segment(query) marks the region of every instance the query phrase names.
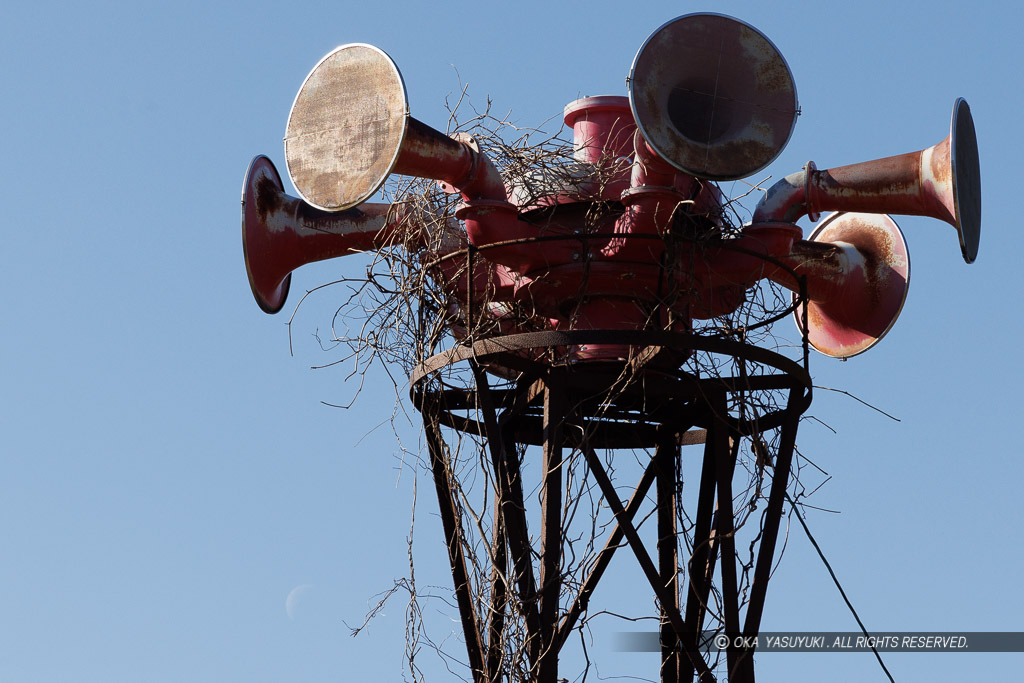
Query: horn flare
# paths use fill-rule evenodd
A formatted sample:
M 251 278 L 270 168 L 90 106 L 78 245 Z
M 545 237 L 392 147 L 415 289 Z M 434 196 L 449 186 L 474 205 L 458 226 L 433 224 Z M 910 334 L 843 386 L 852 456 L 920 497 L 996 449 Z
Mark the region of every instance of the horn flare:
M 720 14 L 698 13 L 680 16 L 654 31 L 637 53 L 628 80 L 630 103 L 638 126 L 651 148 L 676 169 L 697 177 L 714 180 L 732 180 L 747 177 L 768 166 L 787 145 L 799 110 L 794 80 L 785 59 L 769 39 L 753 27 L 737 19 Z
M 823 220 L 806 241 L 794 244 L 794 255 L 799 263 L 794 270 L 807 277 L 807 327 L 809 341 L 815 349 L 827 356 L 844 359 L 863 353 L 879 342 L 894 325 L 901 312 L 909 289 L 910 275 L 909 252 L 901 230 L 892 218 L 883 214 L 835 213 Z M 802 306 L 793 311 L 798 329 L 804 330 Z

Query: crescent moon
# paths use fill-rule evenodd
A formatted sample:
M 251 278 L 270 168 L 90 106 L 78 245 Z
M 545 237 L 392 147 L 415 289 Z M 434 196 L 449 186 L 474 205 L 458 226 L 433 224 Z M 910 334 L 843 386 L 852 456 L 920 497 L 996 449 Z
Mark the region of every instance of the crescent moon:
M 292 620 L 294 619 L 295 611 L 298 603 L 301 597 L 311 586 L 311 584 L 303 584 L 298 586 L 297 586 L 290 591 L 285 602 L 285 608 L 288 618 Z

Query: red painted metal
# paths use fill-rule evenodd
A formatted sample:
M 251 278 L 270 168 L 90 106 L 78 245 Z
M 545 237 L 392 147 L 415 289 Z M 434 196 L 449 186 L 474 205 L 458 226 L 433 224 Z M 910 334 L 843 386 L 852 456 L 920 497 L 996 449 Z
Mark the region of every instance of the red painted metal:
M 813 327 L 823 352 L 846 357 L 878 341 L 898 314 L 906 284 L 902 266 L 888 260 L 899 230 L 888 220 L 837 219 L 805 243 L 796 219 L 823 210 L 909 213 L 936 217 L 956 225 L 966 261 L 976 257 L 980 227 L 980 178 L 973 124 L 966 102 L 957 100 L 948 139 L 920 152 L 821 171 L 812 164 L 774 185 L 756 209 L 752 223 L 736 234 L 721 234 L 722 193 L 704 178 L 739 177 L 758 170 L 775 157 L 788 141 L 798 109 L 792 74 L 769 39 L 742 22 L 715 13 L 680 16 L 657 30 L 638 52 L 629 81 L 630 97 L 590 96 L 566 105 L 563 121 L 573 129 L 574 158 L 566 181 L 526 178 L 529 188 L 509 186 L 470 135 L 445 136 L 409 116 L 404 83 L 394 62 L 379 49 L 360 44 L 342 46 L 325 57 L 307 77 L 291 110 L 286 143 L 289 171 L 302 196 L 324 208 L 362 207 L 328 229 L 341 235 L 299 235 L 309 221 L 326 221 L 326 217 L 284 194 L 261 163 L 258 169 L 270 199 L 287 205 L 295 218 L 281 219 L 280 208 L 264 216 L 252 200 L 246 214 L 246 251 L 251 284 L 261 307 L 272 313 L 284 303 L 290 270 L 303 263 L 377 246 L 387 208 L 363 203 L 391 172 L 435 179 L 463 200 L 456 213 L 476 254 L 471 278 L 456 260 L 441 258 L 435 264 L 461 306 L 474 307 L 469 293 L 489 289 L 489 306 L 463 314 L 502 317 L 494 305 L 513 300 L 528 301 L 555 331 L 663 328 L 670 316 L 674 331 L 689 331 L 692 319 L 725 315 L 741 305 L 748 289 L 766 276 L 796 291 L 799 286 L 779 262 L 807 273 Z M 576 361 L 625 359 L 639 351 L 629 346 L 597 344 L 573 350 Z M 277 234 L 272 250 L 260 232 L 275 232 L 275 220 L 297 235 L 289 242 Z M 842 231 L 844 244 L 825 244 L 841 227 L 865 231 L 863 235 Z M 609 208 L 598 222 L 593 220 L 594 201 Z M 884 309 L 863 303 L 884 295 L 889 302 Z M 662 298 L 666 282 L 674 296 L 666 311 Z M 905 245 L 891 257 L 906 260 Z M 710 96 L 705 92 L 708 78 L 716 84 Z
M 825 218 L 806 241 L 795 244 L 792 255 L 784 259 L 797 273 L 807 277 L 809 342 L 821 353 L 836 358 L 847 358 L 864 352 L 880 341 L 896 322 L 905 301 L 910 281 L 910 259 L 906 242 L 897 224 L 887 215 L 855 213 L 837 213 Z M 792 277 L 780 270 L 772 273 L 770 277 L 779 282 Z M 798 328 L 803 329 L 802 311 L 798 307 L 794 312 Z
M 388 221 L 388 213 L 394 210 L 387 204 L 362 204 L 359 208 L 337 213 L 320 211 L 299 199 L 285 194 L 279 174 L 271 161 L 261 154 L 252 160 L 245 176 L 242 199 L 242 228 L 243 252 L 250 284 L 256 301 L 265 312 L 275 313 L 281 309 L 288 295 L 291 271 L 304 264 L 377 248 L 387 244 L 393 223 Z
M 976 259 L 980 234 L 980 174 L 973 122 L 965 101 L 955 102 L 949 138 L 923 151 L 821 171 L 812 163 L 770 188 L 749 225 L 734 231 L 722 217 L 723 195 L 709 180 L 747 177 L 768 165 L 788 143 L 798 111 L 793 75 L 775 46 L 755 28 L 729 17 L 707 13 L 682 16 L 657 29 L 638 52 L 629 76 L 629 97 L 591 96 L 567 104 L 563 122 L 573 130 L 574 156 L 553 174 L 543 169 L 509 185 L 471 135 L 447 136 L 410 117 L 404 82 L 395 64 L 381 49 L 361 44 L 343 45 L 321 60 L 303 83 L 290 113 L 285 142 L 288 170 L 303 199 L 288 196 L 270 159 L 257 156 L 247 171 L 242 200 L 243 249 L 253 295 L 267 313 L 279 311 L 287 297 L 292 270 L 306 263 L 405 242 L 423 258 L 423 267 L 450 296 L 448 328 L 459 344 L 418 364 L 410 375 L 413 403 L 421 409 L 472 677 L 478 683 L 501 679 L 506 599 L 517 593 L 523 609 L 532 680 L 556 682 L 559 649 L 583 612 L 615 548 L 626 540 L 659 600 L 663 643 L 662 681 L 715 680 L 697 645 L 718 561 L 726 634 L 757 634 L 774 557 L 798 420 L 811 400 L 806 341 L 826 355 L 844 358 L 863 352 L 881 340 L 898 318 L 909 287 L 910 261 L 903 234 L 885 212 L 931 216 L 955 225 L 966 262 Z M 490 615 L 479 614 L 467 570 L 463 528 L 441 426 L 486 435 L 495 479 L 493 550 Z M 564 448 L 579 449 L 616 519 L 616 527 L 560 623 Z M 795 291 L 797 326 L 807 328 L 803 366 L 766 349 L 692 333 L 692 320 L 726 315 L 743 304 L 747 290 L 765 278 Z M 732 503 L 739 437 L 781 428 L 769 499 L 742 629 Z M 435 180 L 462 200 L 455 217 L 434 239 L 397 233 L 403 208 L 366 202 L 392 172 Z M 680 584 L 674 479 L 682 424 L 704 427 L 707 439 L 690 561 Z M 545 453 L 537 580 L 516 446 L 541 444 Z M 623 505 L 594 448 L 650 448 L 658 449 L 628 505 Z M 665 372 L 660 358 L 682 359 L 696 350 L 777 369 L 768 375 L 706 378 Z M 730 416 L 730 393 L 789 389 L 787 406 L 749 418 Z M 658 564 L 654 563 L 632 521 L 654 478 L 658 478 Z M 458 363 L 469 363 L 476 381 L 473 391 L 439 387 L 435 376 Z M 730 680 L 753 681 L 752 650 L 731 646 L 727 652 Z M 831 215 L 804 241 L 796 220 L 825 210 L 852 212 Z M 517 327 L 508 303 L 527 303 L 535 318 Z M 488 371 L 509 378 L 511 388 L 489 389 Z M 551 363 L 552 350 L 567 350 L 569 365 Z M 469 323 L 484 318 L 493 324 L 481 335 Z M 592 413 L 589 400 L 602 392 L 608 398 Z M 652 408 L 638 422 L 636 398 Z
M 577 160 L 597 165 L 610 158 L 627 157 L 632 154 L 632 142 L 636 127 L 629 106 L 628 98 L 620 96 L 598 96 L 579 99 L 566 105 L 563 115 L 565 125 L 573 129 L 574 141 L 574 155 Z
M 629 107 L 628 98 L 617 96 L 599 96 L 579 99 L 567 105 L 564 110 L 564 124 L 573 129 L 574 158 L 581 165 L 580 172 L 589 172 L 591 180 L 580 183 L 575 191 L 581 198 L 618 200 L 624 190 L 629 187 L 630 158 L 633 152 L 633 137 L 636 132 L 636 125 Z
M 395 231 L 403 216 L 403 206 L 363 202 L 359 207 L 336 212 L 326 212 L 284 192 L 279 173 L 268 157 L 259 155 L 251 161 L 244 180 L 242 198 L 242 231 L 243 255 L 252 292 L 260 308 L 268 313 L 276 313 L 283 307 L 289 291 L 291 272 L 301 265 L 394 245 L 398 237 Z M 490 291 L 496 301 L 510 300 L 516 279 L 504 266 L 478 258 L 470 271 L 463 261 L 443 257 L 466 249 L 467 243 L 462 232 L 448 225 L 444 235 L 424 257 L 435 264 L 431 267 L 456 296 L 464 299 L 472 286 L 477 292 Z M 415 236 L 419 241 L 428 236 L 422 233 Z M 469 272 L 473 273 L 471 285 Z
M 654 150 L 677 169 L 698 177 L 720 180 L 748 177 L 767 166 L 785 147 L 791 135 L 799 109 L 794 81 L 786 61 L 769 39 L 753 27 L 734 18 L 712 13 L 699 13 L 677 17 L 653 32 L 637 53 L 629 75 L 630 102 L 643 135 Z
M 963 257 L 967 263 L 973 262 L 977 255 L 980 238 L 980 171 L 974 126 L 969 107 L 961 97 L 954 105 L 949 134 L 942 142 L 924 150 L 820 171 L 811 163 L 802 171 L 786 177 L 770 189 L 755 211 L 753 222 L 776 220 L 794 222 L 804 215 L 824 211 L 850 211 L 928 216 L 947 222 L 957 229 Z

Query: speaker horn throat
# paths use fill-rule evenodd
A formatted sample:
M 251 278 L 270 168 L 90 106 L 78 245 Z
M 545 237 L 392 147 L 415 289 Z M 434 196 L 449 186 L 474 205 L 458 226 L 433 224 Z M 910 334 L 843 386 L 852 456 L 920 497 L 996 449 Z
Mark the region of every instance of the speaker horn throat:
M 964 260 L 969 264 L 976 258 L 980 236 L 980 174 L 973 122 L 966 102 L 961 98 L 955 103 L 949 137 L 925 150 L 819 171 L 810 162 L 803 171 L 788 176 L 771 187 L 756 208 L 752 223 L 783 221 L 794 223 L 802 216 L 827 211 L 885 213 L 933 217 L 953 225 L 957 230 Z
M 252 292 L 261 309 L 268 313 L 278 313 L 287 298 L 291 272 L 304 264 L 382 247 L 393 239 L 394 221 L 388 218 L 393 211 L 391 205 L 369 203 L 341 212 L 325 212 L 285 193 L 277 170 L 268 158 L 261 155 L 253 159 L 246 174 L 242 199 L 242 235 L 244 260 Z

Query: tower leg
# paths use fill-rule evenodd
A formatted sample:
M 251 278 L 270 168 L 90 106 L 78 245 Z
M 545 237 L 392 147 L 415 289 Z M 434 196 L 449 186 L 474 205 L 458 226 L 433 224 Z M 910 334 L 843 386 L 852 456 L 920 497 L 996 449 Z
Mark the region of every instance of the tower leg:
M 472 367 L 476 378 L 479 407 L 483 417 L 492 466 L 498 489 L 495 494 L 496 500 L 500 500 L 501 520 L 507 545 L 513 561 L 514 580 L 519 590 L 519 604 L 524 613 L 528 642 L 527 650 L 531 663 L 536 665 L 540 657 L 541 645 L 540 619 L 533 570 L 518 457 L 514 439 L 511 435 L 513 414 L 506 412 L 499 419 L 496 413 L 486 373 L 478 364 L 473 363 Z M 531 387 L 521 387 L 518 395 L 524 395 Z
M 667 594 L 674 602 L 667 608 L 679 611 L 678 560 L 678 545 L 676 521 L 676 460 L 680 455 L 674 434 L 663 428 L 656 448 L 655 459 L 657 467 L 657 515 L 658 537 L 657 545 L 661 583 Z M 680 658 L 679 639 L 668 617 L 666 606 L 662 606 L 660 631 L 661 649 L 661 683 L 678 683 L 680 679 Z
M 783 423 L 780 434 L 780 444 L 774 465 L 772 485 L 764 521 L 763 533 L 756 561 L 744 629 L 744 635 L 752 637 L 758 633 L 766 595 L 767 585 L 770 577 L 790 472 L 799 417 L 799 413 L 793 409 L 795 391 L 790 396 L 790 404 L 787 408 L 788 419 Z M 754 681 L 753 666 L 753 650 L 749 650 L 740 665 L 750 681 Z
M 563 470 L 562 455 L 562 437 L 567 405 L 563 383 L 558 376 L 549 375 L 544 397 L 544 419 L 543 470 L 540 590 L 541 652 L 538 668 L 538 683 L 557 683 L 558 657 L 557 628 L 559 617 L 559 598 L 561 589 L 562 511 Z
M 692 643 L 697 647 L 703 626 L 718 550 L 715 532 L 715 509 L 716 467 L 715 441 L 708 438 L 705 431 L 705 445 L 701 477 L 698 494 L 697 511 L 694 529 L 693 551 L 688 564 L 689 581 L 686 602 L 686 624 L 692 628 Z M 693 669 L 688 662 L 683 662 L 682 681 L 692 681 Z
M 463 628 L 474 683 L 485 683 L 485 673 L 481 637 L 475 613 L 463 548 L 463 531 L 454 496 L 447 451 L 438 426 L 430 420 L 428 414 L 424 412 L 424 426 L 442 522 L 452 573 L 455 593 Z
M 617 547 L 629 545 L 655 594 L 660 610 L 661 683 L 712 682 L 716 679 L 701 651 L 700 638 L 718 565 L 722 601 L 720 618 L 731 641 L 725 652 L 730 683 L 754 683 L 752 651 L 741 646 L 739 637 L 758 633 L 784 505 L 798 419 L 810 400 L 811 382 L 804 369 L 784 358 L 744 346 L 742 352 L 781 371 L 773 374 L 702 379 L 685 373 L 635 371 L 616 373 L 616 368 L 552 365 L 537 361 L 529 350 L 594 343 L 584 334 L 546 332 L 487 339 L 428 359 L 413 373 L 411 394 L 424 416 L 426 436 L 473 683 L 499 683 L 513 669 L 535 683 L 558 683 L 559 650 L 587 609 L 588 601 Z M 453 459 L 440 425 L 485 438 L 476 442 L 490 457 L 488 483 L 494 483 L 489 587 L 479 586 L 485 595 L 473 595 L 468 575 L 467 537 Z M 762 460 L 774 473 L 751 577 L 749 602 L 740 603 L 741 567 L 737 553 L 733 484 L 739 447 L 754 432 L 781 429 L 776 461 Z M 592 562 L 574 560 L 565 566 L 567 471 L 580 453 L 616 523 Z M 693 530 L 693 545 L 684 587 L 679 585 L 680 445 L 705 443 Z M 594 449 L 650 449 L 655 450 L 626 507 L 619 497 L 622 481 L 611 482 L 612 469 Z M 520 458 L 528 447 L 541 447 L 539 530 L 528 531 Z M 657 554 L 641 540 L 636 519 L 649 489 L 656 485 Z M 468 363 L 477 379 L 475 387 L 463 389 L 444 380 L 432 385 L 423 380 L 458 362 Z M 745 393 L 790 390 L 787 407 L 748 414 Z M 634 333 L 626 342 L 649 347 L 667 334 Z M 488 371 L 508 379 L 498 389 L 488 387 Z M 721 354 L 735 348 L 708 341 L 704 350 Z M 519 637 L 511 665 L 507 656 L 512 634 Z M 580 586 L 577 596 L 562 595 L 569 584 Z M 679 434 L 682 424 L 706 428 Z M 683 347 L 694 343 L 691 336 L 679 340 Z M 487 528 L 486 512 L 478 521 Z
M 726 414 L 725 396 L 718 396 L 712 403 L 713 422 L 708 431 L 708 438 L 712 443 L 715 462 L 717 483 L 716 540 L 721 554 L 720 569 L 726 634 L 731 641 L 727 649 L 727 661 L 730 683 L 746 679 L 737 676 L 737 667 L 743 652 L 736 644 L 741 633 L 740 627 L 738 586 L 736 570 L 736 563 L 732 482 L 735 464 L 729 446 L 729 436 L 728 425 L 718 417 Z

